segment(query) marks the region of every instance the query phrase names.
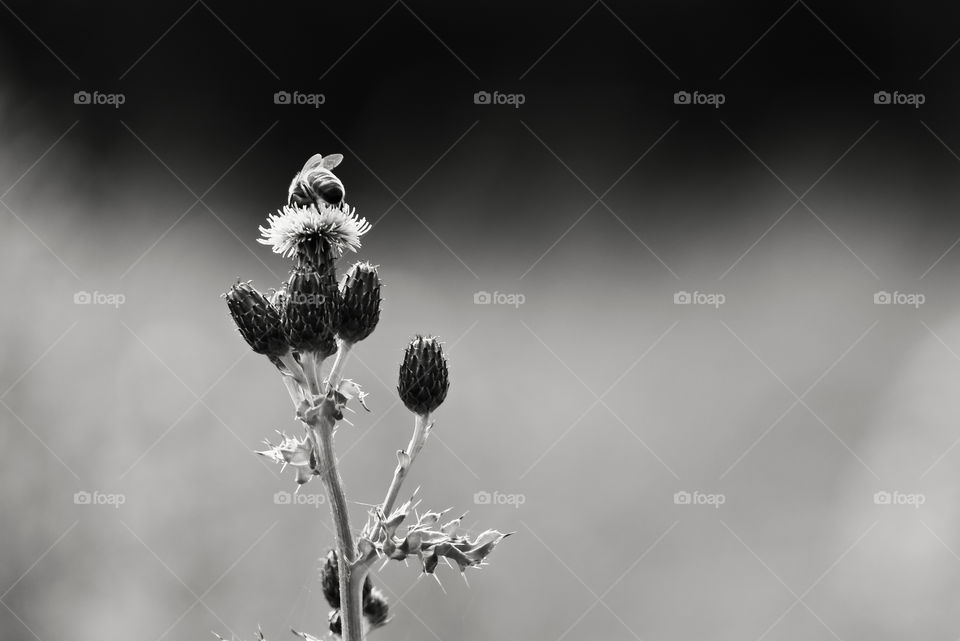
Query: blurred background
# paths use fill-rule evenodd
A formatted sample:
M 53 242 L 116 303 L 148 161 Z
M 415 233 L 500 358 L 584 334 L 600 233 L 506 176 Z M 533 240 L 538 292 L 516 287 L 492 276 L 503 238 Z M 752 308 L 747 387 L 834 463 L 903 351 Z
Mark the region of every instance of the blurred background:
M 0 555 L 0 635 L 4 640 L 252 638 L 259 624 L 270 640 L 288 638 L 290 626 L 324 637 L 327 611 L 318 587 L 317 562 L 334 541 L 320 484 L 310 484 L 291 502 L 292 477 L 251 453 L 276 430 L 298 429 L 274 368 L 238 337 L 220 295 L 239 277 L 267 290 L 283 280 L 289 265 L 257 242 L 259 224 L 285 200 L 287 184 L 310 154 L 342 153 L 347 200 L 374 225 L 358 257 L 379 264 L 386 286 L 381 326 L 356 352 L 347 373 L 366 387 L 372 412 L 353 415 L 336 441 L 356 528 L 384 492 L 414 420 L 395 397 L 396 372 L 406 341 L 420 331 L 442 336 L 452 365 L 452 389 L 405 491 L 422 484 L 423 507 L 468 511 L 469 529 L 514 531 L 466 586 L 452 570 L 440 570 L 442 588 L 412 567 L 390 566 L 374 577 L 391 601 L 394 620 L 372 638 L 397 640 L 582 639 L 956 639 L 960 634 L 960 423 L 960 308 L 959 125 L 960 11 L 933 3 L 663 3 L 596 2 L 462 5 L 432 2 L 238 4 L 212 0 L 152 4 L 0 1 L 0 315 Z

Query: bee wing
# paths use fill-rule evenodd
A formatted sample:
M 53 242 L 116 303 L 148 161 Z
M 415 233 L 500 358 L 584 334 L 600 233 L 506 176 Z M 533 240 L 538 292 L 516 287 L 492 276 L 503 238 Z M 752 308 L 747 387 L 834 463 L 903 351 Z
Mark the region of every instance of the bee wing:
M 307 160 L 302 169 L 300 173 L 306 172 L 307 170 L 317 166 L 325 166 L 326 159 L 320 154 L 315 154 Z
M 322 166 L 327 169 L 331 170 L 338 166 L 342 162 L 343 158 L 343 154 L 330 154 L 322 159 Z

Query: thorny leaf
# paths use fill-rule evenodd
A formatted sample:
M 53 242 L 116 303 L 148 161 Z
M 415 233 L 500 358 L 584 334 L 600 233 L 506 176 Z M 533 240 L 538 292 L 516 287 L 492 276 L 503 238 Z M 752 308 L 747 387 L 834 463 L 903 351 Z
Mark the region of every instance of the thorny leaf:
M 351 399 L 356 398 L 361 405 L 366 411 L 370 411 L 365 402 L 365 398 L 369 395 L 365 392 L 363 392 L 359 384 L 350 379 L 343 379 L 340 383 L 337 392 L 337 401 L 339 407 L 345 406 Z
M 412 497 L 387 517 L 378 511 L 371 514 L 365 532 L 378 554 L 394 560 L 404 560 L 410 556 L 416 556 L 421 561 L 424 574 L 433 574 L 441 557 L 457 565 L 462 574 L 468 567 L 481 566 L 497 544 L 512 533 L 503 533 L 496 530 L 488 530 L 473 538 L 457 533 L 462 521 L 462 516 L 439 526 L 440 519 L 448 510 L 437 512 L 430 511 L 418 516 L 416 522 L 407 526 L 403 533 L 398 532 L 417 504 Z
M 264 441 L 270 448 L 256 453 L 282 464 L 284 470 L 287 465 L 295 466 L 297 472 L 296 481 L 299 485 L 306 483 L 314 476 L 319 474 L 318 464 L 311 442 L 305 437 L 301 440 L 287 435 L 278 431 L 281 437 L 281 442 L 275 445 L 268 440 Z

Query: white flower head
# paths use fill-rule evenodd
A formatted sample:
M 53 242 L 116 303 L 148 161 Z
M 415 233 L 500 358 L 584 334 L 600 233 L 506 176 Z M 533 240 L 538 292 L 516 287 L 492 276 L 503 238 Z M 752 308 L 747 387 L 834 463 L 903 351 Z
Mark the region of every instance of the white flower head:
M 287 205 L 276 213 L 268 216 L 268 227 L 260 226 L 261 237 L 258 242 L 272 247 L 274 252 L 289 258 L 295 257 L 314 264 L 342 256 L 346 249 L 356 252 L 361 246 L 360 238 L 370 230 L 371 226 L 365 219 L 357 216 L 354 209 L 345 203 L 338 205 L 319 203 L 306 206 Z

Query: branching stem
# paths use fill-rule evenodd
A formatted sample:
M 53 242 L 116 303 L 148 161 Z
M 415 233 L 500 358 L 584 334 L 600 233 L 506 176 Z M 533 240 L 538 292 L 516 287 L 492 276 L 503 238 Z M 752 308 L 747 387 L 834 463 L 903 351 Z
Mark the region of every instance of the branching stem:
M 386 496 L 382 505 L 381 510 L 385 516 L 389 515 L 394 506 L 402 484 L 414 461 L 422 449 L 428 437 L 430 425 L 429 414 L 416 415 L 414 431 L 406 450 L 397 453 L 399 460 Z
M 329 394 L 331 390 L 338 390 L 342 377 L 342 372 L 353 344 L 346 341 L 339 341 L 339 346 L 334 363 L 329 373 L 326 391 Z

